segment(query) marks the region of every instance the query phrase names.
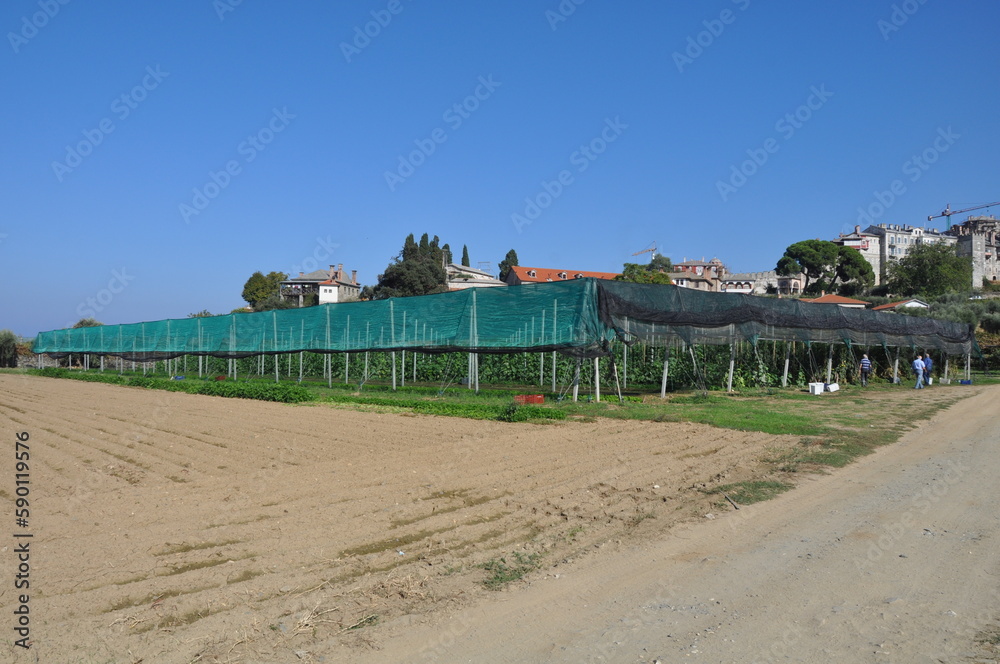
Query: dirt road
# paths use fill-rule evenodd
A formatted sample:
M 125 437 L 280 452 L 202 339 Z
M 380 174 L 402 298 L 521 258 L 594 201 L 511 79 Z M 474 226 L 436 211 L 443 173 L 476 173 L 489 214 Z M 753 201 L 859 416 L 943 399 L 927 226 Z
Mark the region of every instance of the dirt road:
M 496 602 L 456 612 L 419 627 L 398 627 L 396 639 L 385 638 L 382 651 L 360 662 L 526 662 L 855 662 L 892 663 L 995 661 L 975 659 L 977 635 L 995 634 L 1000 611 L 1000 515 L 998 494 L 1000 426 L 996 407 L 999 388 L 993 387 L 952 407 L 899 442 L 844 470 L 814 479 L 774 500 L 695 525 L 677 528 L 668 538 L 610 555 L 585 559 Z

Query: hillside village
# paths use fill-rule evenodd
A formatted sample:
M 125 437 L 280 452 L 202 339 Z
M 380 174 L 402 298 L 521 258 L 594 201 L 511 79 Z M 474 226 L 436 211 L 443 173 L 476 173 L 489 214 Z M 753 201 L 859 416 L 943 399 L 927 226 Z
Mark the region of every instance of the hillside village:
M 997 283 L 1000 272 L 1000 220 L 993 216 L 971 216 L 943 231 L 928 227 L 881 223 L 862 228 L 858 224 L 851 233 L 841 234 L 829 241 L 836 245 L 856 250 L 871 267 L 876 287 L 886 285 L 890 265 L 908 255 L 916 247 L 930 245 L 952 246 L 957 256 L 971 258 L 973 275 L 968 290 L 977 290 L 987 284 Z M 680 287 L 709 292 L 801 297 L 805 294 L 807 280 L 803 274 L 781 274 L 775 269 L 732 274 L 720 258 L 685 259 L 671 265 L 666 273 L 672 283 Z M 503 265 L 499 275 L 492 272 L 487 263 L 475 268 L 467 264 L 468 256 L 465 250 L 462 264 L 452 263 L 449 249 L 443 255 L 446 291 L 563 281 L 582 278 L 617 279 L 622 273 L 591 271 L 580 265 L 555 267 L 523 266 L 517 264 L 516 253 L 508 270 Z M 280 281 L 280 298 L 291 306 L 334 303 L 372 297 L 359 281 L 356 269 L 346 274 L 343 263 L 300 275 Z M 849 307 L 865 307 L 868 302 L 821 291 L 816 298 L 802 298 L 803 301 L 838 304 Z M 927 306 L 923 300 L 912 298 L 877 308 L 891 310 L 899 306 Z M 638 253 L 651 252 L 653 259 L 657 257 L 655 247 Z

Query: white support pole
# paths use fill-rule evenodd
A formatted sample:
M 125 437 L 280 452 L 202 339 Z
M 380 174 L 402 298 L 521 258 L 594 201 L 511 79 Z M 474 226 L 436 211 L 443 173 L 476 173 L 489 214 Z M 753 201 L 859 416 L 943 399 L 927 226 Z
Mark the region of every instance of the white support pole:
M 833 343 L 828 344 L 828 358 L 826 374 L 826 383 L 831 383 L 832 374 L 833 348 Z
M 897 351 L 893 367 L 893 384 L 897 384 L 899 381 L 898 371 L 899 365 L 899 347 L 897 347 Z
M 735 358 L 735 348 L 734 344 L 730 344 L 730 356 L 728 376 L 727 383 L 727 392 L 732 392 L 732 386 L 734 370 Z
M 946 354 L 945 359 L 945 364 L 943 380 L 943 384 L 949 384 L 949 380 L 948 376 L 949 372 L 949 358 Z
M 660 394 L 661 398 L 666 398 L 666 392 L 669 368 L 669 353 L 670 349 L 669 346 L 665 348 L 664 356 L 663 369 L 661 381 L 661 390 Z
M 551 388 L 553 393 L 556 393 L 557 389 L 556 378 L 556 351 L 552 351 L 551 361 L 552 365 L 551 374 Z
M 400 364 L 401 372 L 401 386 L 405 386 L 406 366 L 406 351 L 404 348 L 401 352 L 401 366 Z
M 594 357 L 594 371 L 593 382 L 594 388 L 595 402 L 600 402 L 600 387 L 599 364 L 599 357 Z
M 557 329 L 558 300 L 553 300 L 553 306 L 552 339 L 553 344 L 558 343 L 557 333 L 558 327 Z M 556 373 L 557 369 L 556 364 L 556 351 L 552 350 L 552 360 L 551 383 L 553 395 L 557 392 Z
M 782 386 L 783 388 L 787 387 L 788 382 L 788 378 L 790 355 L 791 345 L 786 341 L 786 350 L 784 362 L 784 367 L 782 381 Z
M 394 392 L 397 388 L 397 377 L 396 356 L 396 352 L 392 350 L 391 354 L 392 372 L 391 371 L 392 383 L 392 389 Z
M 971 352 L 966 354 L 966 369 L 965 374 L 966 380 L 971 380 Z
M 628 358 L 628 344 L 623 343 L 623 361 L 622 382 L 625 389 L 627 389 L 627 380 Z M 626 320 L 626 332 L 627 330 L 627 318 Z
M 545 360 L 544 351 L 540 355 L 540 368 L 539 387 L 544 386 L 545 382 L 544 375 L 544 358 Z M 543 308 L 541 320 L 541 331 L 539 339 L 542 344 L 544 344 L 545 338 L 545 332 L 546 312 Z
M 577 358 L 573 382 L 573 401 L 576 402 L 578 401 L 579 386 L 580 373 L 582 358 Z

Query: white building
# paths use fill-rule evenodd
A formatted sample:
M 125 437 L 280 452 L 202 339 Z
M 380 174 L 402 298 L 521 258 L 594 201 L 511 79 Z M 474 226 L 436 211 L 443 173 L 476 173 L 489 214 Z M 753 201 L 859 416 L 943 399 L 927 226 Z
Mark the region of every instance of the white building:
M 873 262 L 873 269 L 876 275 L 876 283 L 885 283 L 889 263 L 906 256 L 913 247 L 923 244 L 943 244 L 955 247 L 957 240 L 955 236 L 933 229 L 905 225 L 889 224 L 883 223 L 867 227 L 863 234 L 878 236 L 880 240 L 878 270 Z
M 452 263 L 445 266 L 447 277 L 447 285 L 449 291 L 463 290 L 469 288 L 494 287 L 507 285 L 508 284 L 497 279 L 492 275 L 484 271 L 466 266 L 458 265 Z

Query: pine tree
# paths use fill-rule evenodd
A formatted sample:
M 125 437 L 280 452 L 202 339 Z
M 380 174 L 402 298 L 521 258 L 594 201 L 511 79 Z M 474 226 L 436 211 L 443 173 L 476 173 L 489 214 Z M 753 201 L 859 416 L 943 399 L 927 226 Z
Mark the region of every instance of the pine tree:
M 468 250 L 466 245 L 463 245 L 462 266 L 471 267 L 471 265 Z

